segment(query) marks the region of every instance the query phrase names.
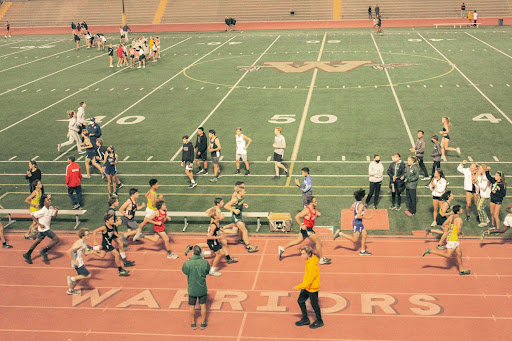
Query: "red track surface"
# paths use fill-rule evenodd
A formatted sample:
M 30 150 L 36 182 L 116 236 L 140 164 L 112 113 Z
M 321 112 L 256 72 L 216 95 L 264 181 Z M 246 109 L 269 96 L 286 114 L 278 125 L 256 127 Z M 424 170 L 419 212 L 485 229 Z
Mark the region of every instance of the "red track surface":
M 426 247 L 435 247 L 435 242 L 409 239 L 369 239 L 368 249 L 375 254 L 370 257 L 359 257 L 348 241 L 324 240 L 325 254 L 333 259 L 332 265 L 321 265 L 321 305 L 325 327 L 315 330 L 293 325 L 301 316 L 296 301 L 299 292 L 289 290 L 301 281 L 305 263 L 298 255 L 298 248 L 288 249 L 283 260 L 279 261 L 276 253 L 278 245 L 286 243 L 290 238 L 270 238 L 252 237 L 253 243 L 260 246 L 260 252 L 250 255 L 239 245 L 230 245 L 230 254 L 239 257 L 239 264 L 223 265 L 221 277 L 208 277 L 209 297 L 209 325 L 206 330 L 190 330 L 185 296 L 187 284 L 180 268 L 186 259 L 182 252 L 186 245 L 204 241 L 203 237 L 172 235 L 172 248 L 181 255 L 177 260 L 166 259 L 163 246 L 146 241 L 142 244 L 132 246 L 127 253 L 128 259 L 137 261 L 130 277 L 118 277 L 112 259 L 100 259 L 91 254 L 86 259 L 86 265 L 93 275 L 89 281 L 80 283 L 82 296 L 66 296 L 66 276 L 75 274 L 65 252 L 77 237 L 61 234 L 61 243 L 49 253 L 50 265 L 43 263 L 37 252 L 48 243 L 46 239 L 33 254 L 34 265 L 27 265 L 21 257 L 31 243 L 19 235 L 7 234 L 15 249 L 0 249 L 0 286 L 2 294 L 0 305 L 0 340 L 172 340 L 338 340 L 342 339 L 419 340 L 508 340 L 512 331 L 512 303 L 511 298 L 512 276 L 512 245 L 495 239 L 482 243 L 478 240 L 462 240 L 465 268 L 472 269 L 472 276 L 459 276 L 454 263 L 432 255 L 422 258 L 421 254 Z
M 236 28 L 238 31 L 253 30 L 305 29 L 326 29 L 349 28 L 372 28 L 372 20 L 367 20 L 323 21 L 298 21 L 276 22 L 271 21 L 267 22 L 237 22 Z M 225 27 L 224 23 L 194 23 L 190 24 L 170 24 L 148 25 L 130 25 L 134 32 L 174 32 L 197 31 L 223 31 Z M 427 19 L 403 19 L 387 20 L 383 18 L 383 28 L 390 27 L 432 27 L 436 23 L 450 23 L 467 22 L 467 19 L 455 18 Z M 11 24 L 11 35 L 57 34 L 69 34 L 72 39 L 70 26 L 66 27 L 13 27 Z M 94 33 L 119 33 L 119 25 L 111 25 L 109 26 L 93 26 L 89 29 Z M 478 21 L 482 25 L 498 25 L 498 18 L 479 18 Z M 512 18 L 508 17 L 503 17 L 505 26 L 512 24 Z

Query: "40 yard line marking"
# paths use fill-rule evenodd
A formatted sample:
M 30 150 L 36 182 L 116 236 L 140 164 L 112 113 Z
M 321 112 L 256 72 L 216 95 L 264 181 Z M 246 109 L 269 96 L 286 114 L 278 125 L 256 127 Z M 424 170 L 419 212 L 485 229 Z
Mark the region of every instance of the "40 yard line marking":
M 465 33 L 465 34 L 479 41 L 495 50 L 508 57 L 512 59 L 512 56 L 498 49 L 491 45 L 476 37 L 466 32 Z
M 289 171 L 290 176 L 287 179 L 285 186 L 287 187 L 290 185 L 291 177 L 293 173 L 294 165 L 297 158 L 304 129 L 310 105 L 314 87 L 316 82 L 316 78 L 318 73 L 318 68 L 314 68 L 313 74 L 305 104 L 299 127 L 297 135 L 295 141 L 294 147 L 291 158 L 291 163 Z M 323 38 L 319 53 L 316 61 L 320 61 L 321 59 L 325 44 L 327 32 L 325 32 Z
M 430 41 L 425 38 L 419 33 L 416 33 L 439 54 L 463 76 L 469 83 L 471 85 L 502 115 L 512 125 L 512 121 L 495 103 L 480 90 L 477 85 L 472 82 L 457 66 L 457 65 L 452 62 L 441 52 L 433 45 L 432 45 Z
M 414 147 L 415 145 L 411 132 L 406 119 L 402 108 L 400 102 L 398 98 L 393 84 L 388 71 L 386 68 L 384 68 L 388 81 L 397 105 L 407 132 L 411 143 L 411 146 Z M 371 34 L 371 37 L 375 46 L 379 56 L 382 63 L 382 64 L 386 64 L 385 63 L 382 56 L 373 34 Z

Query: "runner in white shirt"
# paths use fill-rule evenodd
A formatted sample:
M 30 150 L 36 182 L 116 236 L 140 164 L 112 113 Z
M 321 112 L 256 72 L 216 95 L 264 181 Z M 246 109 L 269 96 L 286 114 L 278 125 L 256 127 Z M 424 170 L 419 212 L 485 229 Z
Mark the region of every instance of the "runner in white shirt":
M 78 276 L 67 276 L 67 282 L 68 286 L 67 295 L 80 295 L 80 291 L 74 290 L 79 281 L 83 279 L 91 278 L 91 275 L 84 265 L 83 255 L 88 255 L 90 251 L 87 246 L 87 241 L 89 237 L 90 233 L 87 228 L 81 228 L 78 233 L 79 238 L 67 252 L 71 259 L 71 265 L 77 272 Z
M 236 143 L 236 166 L 237 170 L 236 170 L 235 174 L 240 174 L 240 159 L 245 163 L 246 169 L 245 175 L 249 175 L 250 173 L 249 165 L 247 157 L 247 150 L 249 146 L 252 142 L 252 139 L 243 134 L 242 133 L 242 128 L 238 127 L 236 130 L 236 137 L 235 135 Z M 247 145 L 246 143 L 247 140 Z
M 484 239 L 486 235 L 493 234 L 500 234 L 504 233 L 512 227 L 512 203 L 507 206 L 506 211 L 508 213 L 504 220 L 503 225 L 500 229 L 492 229 L 484 230 L 481 235 L 481 239 L 483 240 Z
M 41 242 L 46 236 L 53 240 L 44 249 L 39 252 L 45 263 L 49 263 L 47 252 L 55 246 L 60 240 L 58 236 L 50 229 L 50 225 L 52 218 L 56 218 L 59 208 L 51 206 L 51 194 L 42 194 L 40 204 L 41 209 L 33 213 L 33 217 L 35 218 L 38 225 L 38 233 L 37 238 L 33 244 L 27 252 L 28 253 L 23 254 L 23 257 L 28 264 L 32 264 L 31 254 L 34 250 Z
M 58 144 L 57 150 L 60 152 L 61 148 L 72 144 L 75 143 L 79 154 L 84 154 L 85 152 L 86 151 L 82 151 L 81 144 L 81 140 L 78 134 L 78 131 L 76 113 L 73 111 L 69 110 L 67 112 L 69 120 L 68 125 L 68 131 L 67 135 L 68 141 L 63 143 Z

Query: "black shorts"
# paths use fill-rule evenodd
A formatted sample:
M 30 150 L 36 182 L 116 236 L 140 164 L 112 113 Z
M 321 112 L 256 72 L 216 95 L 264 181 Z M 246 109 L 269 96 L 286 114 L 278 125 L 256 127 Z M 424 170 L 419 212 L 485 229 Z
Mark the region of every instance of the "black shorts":
M 113 55 L 113 51 L 112 53 L 108 53 L 108 55 L 112 57 Z
M 75 269 L 78 275 L 81 275 L 86 277 L 89 276 L 90 273 L 89 272 L 86 268 L 85 265 L 81 265 L 83 266 L 77 268 L 76 266 Z
M 189 296 L 189 305 L 194 307 L 198 299 L 199 300 L 199 304 L 206 304 L 207 300 L 207 295 L 202 295 L 204 296 Z
M 121 35 L 120 38 L 123 39 L 125 38 L 125 35 Z
M 219 240 L 207 240 L 207 243 L 211 251 L 216 252 L 222 249 L 222 245 L 217 241 Z
M 140 54 L 139 59 L 139 61 L 141 61 L 145 59 L 145 54 L 141 53 L 143 54 Z
M 108 239 L 103 238 L 102 243 L 102 250 L 106 251 L 107 252 L 111 252 L 115 249 L 112 244 L 113 239 L 118 238 L 114 236 L 111 240 L 106 240 Z
M 74 39 L 75 43 L 76 41 L 80 41 L 80 37 L 78 35 L 74 35 Z
M 303 238 L 310 238 L 308 237 L 312 234 L 316 234 L 314 230 L 312 229 L 314 228 L 311 228 L 307 227 L 306 230 L 300 229 L 301 235 L 302 233 Z
M 136 56 L 134 54 L 130 54 L 130 58 L 134 58 Z
M 283 161 L 282 160 L 282 155 L 279 154 L 274 152 L 274 161 L 279 162 Z
M 436 217 L 436 221 L 437 225 L 442 226 L 447 219 L 447 215 L 446 217 L 443 217 L 439 215 Z
M 52 239 L 56 237 L 56 235 L 52 230 L 48 230 L 43 232 L 38 232 L 37 238 L 41 240 L 42 240 L 46 237 L 48 237 Z
M 196 159 L 201 159 L 203 161 L 207 161 L 207 154 L 206 149 L 204 152 L 200 152 L 202 153 L 198 155 L 196 152 Z
M 492 203 L 496 205 L 502 205 L 502 201 L 498 201 L 492 199 L 490 200 L 491 202 Z
M 438 196 L 432 196 L 432 199 L 435 200 L 442 201 L 442 197 Z
M 91 160 L 95 158 L 96 154 L 96 150 L 95 150 L 91 148 L 87 149 L 86 150 L 86 157 Z
M 445 135 L 442 137 L 449 140 L 450 138 L 450 136 L 449 135 Z

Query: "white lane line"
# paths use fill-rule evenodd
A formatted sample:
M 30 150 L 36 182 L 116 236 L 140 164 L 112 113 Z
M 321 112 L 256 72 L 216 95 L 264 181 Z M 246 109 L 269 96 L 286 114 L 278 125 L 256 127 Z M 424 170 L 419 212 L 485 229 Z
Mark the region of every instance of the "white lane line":
M 127 161 L 130 157 L 131 156 L 126 156 L 123 160 L 123 161 Z
M 426 42 L 436 51 L 460 73 L 469 83 L 471 85 L 497 110 L 502 116 L 506 118 L 509 123 L 512 124 L 512 120 L 498 107 L 495 103 L 480 90 L 477 85 L 470 80 L 462 71 L 443 54 L 425 38 L 419 33 L 417 32 L 418 35 Z
M 81 92 L 84 89 L 81 89 L 61 99 L 42 109 L 32 114 L 27 116 L 20 120 L 0 130 L 0 134 L 1 133 L 9 129 L 30 118 L 52 107 Z M 95 82 L 86 87 L 92 86 L 105 80 L 115 75 L 120 72 L 121 72 L 127 69 L 122 69 L 118 71 Z
M 123 177 L 184 177 L 183 173 L 172 174 L 166 173 L 140 174 L 141 173 L 131 174 L 127 174 L 123 173 Z M 368 179 L 368 174 L 334 174 L 330 175 L 324 174 L 316 175 L 314 177 L 323 178 L 361 178 Z M 24 173 L 5 173 L 0 176 L 14 176 L 18 177 L 27 175 Z M 251 177 L 261 177 L 266 178 L 271 177 L 276 174 L 259 174 L 253 175 L 251 172 Z M 464 178 L 464 175 L 446 175 L 446 178 Z M 238 177 L 241 175 L 235 174 L 222 174 L 222 177 Z M 45 173 L 45 176 L 62 176 L 66 173 L 58 173 L 60 174 L 53 173 L 51 174 Z M 317 196 L 341 196 L 338 194 L 331 195 L 329 194 L 320 194 Z M 297 194 L 291 194 L 289 195 L 282 195 L 285 196 L 297 196 Z M 255 196 L 261 195 L 259 194 L 249 194 Z M 352 197 L 352 194 L 347 194 L 346 196 Z M 200 193 L 196 195 L 205 195 Z M 429 197 L 432 195 L 428 195 Z
M 81 161 L 84 157 L 83 155 L 79 157 L 78 156 L 77 161 Z
M 469 33 L 465 32 L 465 34 L 488 46 L 502 54 L 512 59 L 512 56 L 500 50 L 493 46 L 478 38 Z
M 406 119 L 402 108 L 399 100 L 396 93 L 395 88 L 390 77 L 388 70 L 384 68 L 388 81 L 397 105 L 405 127 L 410 140 L 411 146 L 414 147 L 415 145 L 411 132 Z M 372 33 L 371 36 L 379 56 L 382 63 L 383 64 L 385 64 L 381 53 L 373 35 Z
M 149 156 L 146 161 L 150 161 L 153 157 L 154 156 Z
M 35 60 L 17 65 L 12 67 L 0 70 L 0 73 L 26 65 L 39 61 L 50 58 L 57 55 L 71 51 L 75 50 L 75 48 L 71 48 L 73 49 L 66 50 L 46 57 L 39 58 Z
M 321 159 L 321 157 L 319 156 L 317 156 L 317 161 L 320 161 Z
M 26 41 L 15 41 L 10 43 L 0 45 L 0 47 L 4 46 L 18 43 L 22 43 Z
M 37 155 L 33 157 L 32 160 L 35 160 L 40 157 Z
M 14 159 L 18 156 L 14 156 L 10 158 L 9 161 L 15 160 Z
M 98 56 L 97 56 L 88 60 L 83 61 L 65 68 L 49 74 L 47 75 L 34 80 L 26 83 L 15 88 L 9 90 L 2 93 L 0 93 L 0 96 L 25 86 L 33 83 L 51 76 L 69 69 L 84 63 L 88 62 L 97 58 L 105 56 L 107 54 L 103 54 Z
M 222 161 L 224 157 L 223 154 L 219 159 L 219 161 Z
M 268 156 L 267 158 L 267 162 L 269 162 L 271 160 L 271 156 Z
M 370 161 L 370 156 L 366 156 L 366 161 Z
M 300 123 L 299 126 L 294 145 L 294 148 L 291 157 L 291 165 L 289 171 L 291 175 L 293 172 L 294 164 L 297 159 L 298 154 L 304 129 L 306 123 L 307 115 L 308 114 L 312 96 L 315 85 L 318 72 L 318 68 L 315 68 L 313 73 L 308 92 Z M 327 32 L 325 32 L 323 38 L 321 46 L 316 60 L 320 62 L 325 45 Z M 287 177 L 286 186 L 290 185 L 291 177 Z
M 468 161 L 473 162 L 473 160 L 471 156 L 468 156 Z
M 37 48 L 42 46 L 46 46 L 50 44 L 51 43 L 45 43 L 45 44 L 37 46 L 33 48 L 29 49 L 20 49 L 20 51 L 18 51 L 3 55 L 0 55 L 0 59 L 2 57 L 6 57 L 15 54 L 28 51 L 31 51 Z M 51 42 L 53 43 L 51 44 L 56 43 L 64 40 L 57 40 L 59 41 Z M 39 60 L 44 58 L 46 57 L 40 58 L 36 56 L 37 60 Z
M 345 162 L 346 158 L 343 154 L 342 159 L 343 162 L 344 160 Z
M 493 159 L 497 162 L 499 162 L 499 158 L 498 160 L 497 156 L 493 156 Z
M 243 75 L 239 79 L 230 89 L 226 94 L 212 110 L 203 121 L 194 131 L 190 136 L 189 141 L 193 138 L 197 132 L 198 127 L 204 126 L 208 119 L 213 115 L 226 99 L 238 85 L 245 77 L 249 71 L 245 71 Z M 265 54 L 273 45 L 280 37 L 280 34 L 267 48 L 258 58 L 251 66 L 254 66 Z M 180 147 L 176 153 L 175 153 L 171 159 L 173 162 L 177 156 L 181 153 L 183 147 Z M 219 47 L 225 44 L 219 45 Z

